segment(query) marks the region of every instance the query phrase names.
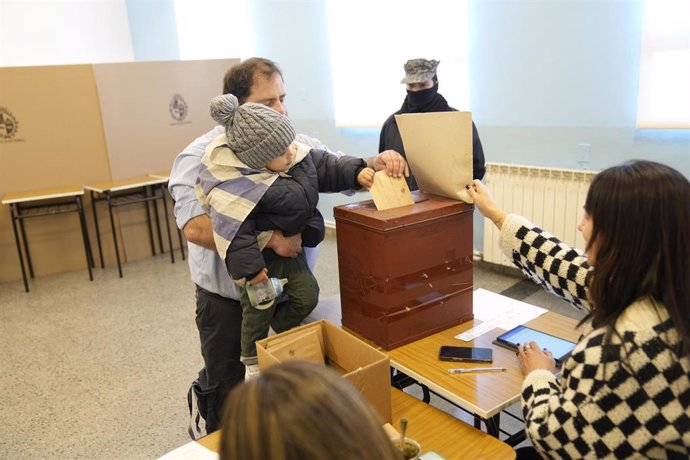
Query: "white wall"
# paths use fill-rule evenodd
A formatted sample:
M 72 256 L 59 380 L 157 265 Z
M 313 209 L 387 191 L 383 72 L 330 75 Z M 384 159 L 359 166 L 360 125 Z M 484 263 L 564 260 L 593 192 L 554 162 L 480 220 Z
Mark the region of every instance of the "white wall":
M 481 134 L 487 159 L 493 161 L 598 170 L 627 159 L 648 158 L 667 163 L 690 176 L 690 131 L 655 131 L 635 129 L 642 20 L 642 1 L 562 1 L 509 1 L 475 2 L 471 34 L 474 115 Z M 591 162 L 578 162 L 582 143 L 591 145 Z
M 471 0 L 470 5 L 470 91 L 473 114 L 482 140 L 487 161 L 596 170 L 633 158 L 646 158 L 664 162 L 690 176 L 690 131 L 636 131 L 635 124 L 643 0 L 600 0 L 596 1 L 542 0 Z M 362 156 L 374 153 L 378 145 L 378 131 L 339 130 L 334 127 L 326 24 L 325 4 L 322 0 L 308 1 L 261 0 L 255 3 L 256 53 L 280 62 L 285 74 L 290 114 L 301 131 L 321 138 L 331 147 Z M 322 195 L 321 208 L 326 219 L 331 219 L 331 206 L 347 200 Z M 590 144 L 592 158 L 587 162 L 578 162 L 582 147 L 577 144 Z M 481 232 L 475 231 L 475 247 L 481 247 Z M 309 27 L 295 27 L 295 21 L 288 18 L 297 18 Z M 453 82 L 440 80 L 440 92 Z M 383 49 L 368 49 L 362 53 L 385 53 Z M 360 30 L 353 23 L 353 33 L 374 33 Z M 367 101 L 361 100 L 362 110 L 366 110 Z M 377 69 L 362 69 L 373 73 Z
M 648 158 L 667 163 L 690 177 L 690 131 L 642 131 L 634 128 L 636 110 L 643 0 L 608 0 L 586 1 L 556 0 L 470 0 L 470 92 L 472 111 L 482 140 L 487 161 L 599 170 L 627 159 Z M 330 147 L 363 157 L 377 153 L 378 130 L 337 129 L 334 123 L 326 9 L 325 0 L 254 0 L 251 17 L 233 17 L 216 23 L 209 17 L 209 25 L 227 24 L 228 40 L 254 40 L 255 54 L 278 61 L 285 73 L 289 113 L 301 132 L 323 139 Z M 1 1 L 0 6 L 0 66 L 88 62 L 131 61 L 133 45 L 156 39 L 162 44 L 172 40 L 170 19 L 159 32 L 144 29 L 129 36 L 124 0 L 98 1 Z M 339 195 L 322 196 L 321 208 L 326 219 L 332 219 L 332 205 L 352 200 Z M 252 21 L 253 37 L 233 35 L 233 21 Z M 581 144 L 591 145 L 591 160 L 580 163 Z M 136 0 L 129 0 L 130 15 L 137 15 Z M 146 59 L 156 60 L 155 48 L 147 50 Z M 475 247 L 481 247 L 481 232 L 475 231 Z M 385 49 L 362 49 L 362 53 L 385 53 Z M 353 33 L 375 33 L 352 25 Z M 454 83 L 440 78 L 440 90 Z M 365 199 L 368 194 L 357 194 L 353 200 Z M 367 100 L 361 100 L 362 111 L 367 109 Z M 362 72 L 377 72 L 368 67 Z M 401 86 L 401 104 L 405 91 Z
M 14 0 L 1 0 L 0 5 L 0 66 L 22 66 L 118 62 L 126 62 L 134 60 L 125 0 L 58 1 Z

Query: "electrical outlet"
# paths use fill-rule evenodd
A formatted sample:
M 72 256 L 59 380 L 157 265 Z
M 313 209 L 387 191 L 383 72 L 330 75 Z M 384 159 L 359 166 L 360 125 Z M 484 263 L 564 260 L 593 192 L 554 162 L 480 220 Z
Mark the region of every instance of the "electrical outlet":
M 591 144 L 587 143 L 578 143 L 578 156 L 577 161 L 580 163 L 587 163 L 591 161 Z

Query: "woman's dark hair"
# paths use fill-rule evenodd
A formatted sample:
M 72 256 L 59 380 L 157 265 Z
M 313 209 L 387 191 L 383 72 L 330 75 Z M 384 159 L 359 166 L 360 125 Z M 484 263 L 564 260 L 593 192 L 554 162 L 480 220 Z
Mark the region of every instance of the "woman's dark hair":
M 590 315 L 594 327 L 613 326 L 623 311 L 636 300 L 649 297 L 664 304 L 681 340 L 684 355 L 690 355 L 690 182 L 678 171 L 668 166 L 650 161 L 636 160 L 606 169 L 595 176 L 590 186 L 584 209 L 592 219 L 592 232 L 587 249 L 596 249 L 594 272 L 589 288 L 592 307 Z
M 251 92 L 251 88 L 256 78 L 271 78 L 274 74 L 278 74 L 282 78 L 282 73 L 276 63 L 268 59 L 255 57 L 243 61 L 231 67 L 226 73 L 223 80 L 223 94 L 234 94 L 242 105 L 244 103 Z
M 340 460 L 397 460 L 402 459 L 384 431 L 382 423 L 375 411 L 354 386 L 335 371 L 321 364 L 297 360 L 291 360 L 271 367 L 256 378 L 234 388 L 225 402 L 223 420 L 223 430 L 220 447 L 220 460 L 319 460 L 323 459 Z

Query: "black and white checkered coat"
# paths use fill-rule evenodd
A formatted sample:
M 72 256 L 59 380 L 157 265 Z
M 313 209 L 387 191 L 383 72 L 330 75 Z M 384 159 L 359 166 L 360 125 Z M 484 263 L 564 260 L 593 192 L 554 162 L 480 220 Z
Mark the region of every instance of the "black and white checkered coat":
M 629 306 L 616 323 L 616 331 L 608 345 L 604 345 L 605 329 L 587 329 L 564 365 L 560 381 L 548 370 L 535 370 L 526 376 L 522 390 L 522 403 L 528 435 L 539 452 L 550 458 L 591 458 L 595 459 L 646 458 L 690 459 L 690 359 L 686 356 L 680 359 L 677 353 L 679 339 L 664 307 L 649 299 L 642 299 Z M 501 247 L 528 276 L 575 305 L 586 305 L 585 281 L 590 270 L 582 255 L 521 217 L 510 215 L 503 224 L 501 235 Z

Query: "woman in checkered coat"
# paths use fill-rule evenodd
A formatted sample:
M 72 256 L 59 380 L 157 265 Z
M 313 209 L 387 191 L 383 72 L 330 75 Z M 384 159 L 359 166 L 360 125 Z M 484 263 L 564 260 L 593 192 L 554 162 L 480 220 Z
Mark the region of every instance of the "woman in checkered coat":
M 478 209 L 501 230 L 500 244 L 502 249 L 524 273 L 547 289 L 578 307 L 589 309 L 583 335 L 564 365 L 560 380 L 554 375 L 555 363 L 551 353 L 533 342 L 520 348 L 518 355 L 526 376 L 522 388 L 522 403 L 527 432 L 536 450 L 546 458 L 690 458 L 690 181 L 679 172 L 665 165 L 648 161 L 633 161 L 601 171 L 592 181 L 585 204 L 585 214 L 579 226 L 587 245 L 585 255 L 571 248 L 522 217 L 506 213 L 495 204 L 488 189 L 478 180 L 468 187 Z

